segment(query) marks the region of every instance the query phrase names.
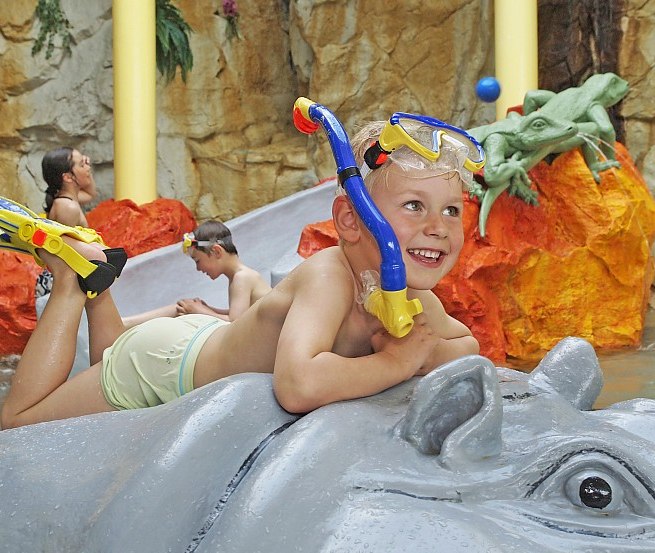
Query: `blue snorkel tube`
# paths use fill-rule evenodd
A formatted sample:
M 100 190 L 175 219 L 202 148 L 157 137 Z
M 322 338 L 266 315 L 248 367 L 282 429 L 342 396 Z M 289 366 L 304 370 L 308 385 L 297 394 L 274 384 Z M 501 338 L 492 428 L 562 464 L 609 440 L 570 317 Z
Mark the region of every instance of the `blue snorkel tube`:
M 380 276 L 381 288 L 375 288 L 368 293 L 363 302 L 366 311 L 377 317 L 392 336 L 400 338 L 408 334 L 414 325 L 413 317 L 423 311 L 419 299 L 407 300 L 407 291 L 405 267 L 397 238 L 391 226 L 380 212 L 368 193 L 358 167 L 347 135 L 342 124 L 327 107 L 300 96 L 295 102 L 293 116 L 295 127 L 302 132 L 310 135 L 322 126 L 326 134 L 336 162 L 338 179 L 352 203 L 357 213 L 373 236 L 377 244 L 381 257 Z

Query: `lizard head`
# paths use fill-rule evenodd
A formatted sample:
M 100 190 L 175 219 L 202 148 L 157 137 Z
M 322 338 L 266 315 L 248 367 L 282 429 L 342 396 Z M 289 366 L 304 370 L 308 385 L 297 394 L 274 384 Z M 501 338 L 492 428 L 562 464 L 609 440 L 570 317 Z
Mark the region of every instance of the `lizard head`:
M 607 108 L 619 102 L 627 93 L 629 89 L 629 83 L 610 71 L 608 73 L 596 74 L 588 78 L 582 86 L 586 89 L 594 91 L 594 100 Z
M 551 144 L 563 141 L 574 136 L 578 131 L 577 125 L 570 121 L 555 119 L 538 111 L 530 114 L 522 118 L 513 138 L 512 143 L 524 150 L 535 150 Z

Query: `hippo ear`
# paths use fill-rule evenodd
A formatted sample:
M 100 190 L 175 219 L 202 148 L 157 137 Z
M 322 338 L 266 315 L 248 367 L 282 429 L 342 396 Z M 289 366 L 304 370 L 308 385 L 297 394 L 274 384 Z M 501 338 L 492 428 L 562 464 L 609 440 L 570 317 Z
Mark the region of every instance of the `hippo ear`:
M 570 402 L 573 406 L 580 410 L 590 410 L 602 389 L 603 383 L 602 371 L 593 347 L 586 341 L 580 338 L 569 337 L 562 340 L 551 350 L 547 353 L 539 364 L 530 374 L 530 383 L 539 388 L 553 390 Z
M 499 454 L 501 447 L 502 405 L 496 368 L 488 359 L 478 356 L 466 356 L 453 361 L 433 371 L 418 382 L 413 392 L 407 414 L 397 428 L 397 433 L 423 453 L 430 455 L 439 455 L 443 464 L 456 466 L 464 462 L 472 461 Z

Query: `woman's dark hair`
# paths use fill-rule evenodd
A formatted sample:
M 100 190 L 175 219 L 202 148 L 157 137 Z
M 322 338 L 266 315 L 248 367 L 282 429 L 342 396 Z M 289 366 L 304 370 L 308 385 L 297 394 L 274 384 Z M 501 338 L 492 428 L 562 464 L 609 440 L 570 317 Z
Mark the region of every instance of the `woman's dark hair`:
M 208 220 L 200 225 L 193 233 L 196 240 L 201 241 L 219 241 L 227 253 L 234 254 L 238 254 L 238 252 L 234 244 L 233 244 L 231 232 L 227 226 L 220 222 L 215 220 Z M 210 248 L 202 247 L 198 247 L 197 249 L 206 253 L 210 252 Z
M 63 182 L 63 174 L 72 171 L 72 157 L 73 149 L 68 147 L 53 149 L 45 154 L 42 161 L 42 175 L 47 185 L 45 193 L 45 202 L 44 209 L 46 213 L 49 213 L 54 200 L 61 189 Z

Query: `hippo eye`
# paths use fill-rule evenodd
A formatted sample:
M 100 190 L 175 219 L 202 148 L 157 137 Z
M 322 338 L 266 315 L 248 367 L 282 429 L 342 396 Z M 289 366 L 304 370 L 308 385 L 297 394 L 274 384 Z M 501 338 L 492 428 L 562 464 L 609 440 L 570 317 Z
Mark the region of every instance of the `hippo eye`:
M 620 515 L 635 514 L 651 517 L 655 516 L 655 491 L 646 479 L 627 462 L 608 453 L 597 450 L 583 450 L 568 455 L 550 467 L 539 482 L 535 483 L 528 495 L 534 498 L 547 498 L 563 505 L 573 506 L 590 515 L 601 514 Z
M 582 471 L 569 477 L 565 484 L 565 491 L 566 495 L 571 502 L 578 507 L 596 509 L 600 511 L 609 512 L 617 511 L 624 502 L 623 485 L 610 475 L 596 471 Z
M 602 509 L 610 505 L 613 499 L 612 488 L 606 479 L 596 476 L 592 476 L 584 479 L 578 490 L 580 499 L 586 506 L 594 508 Z

